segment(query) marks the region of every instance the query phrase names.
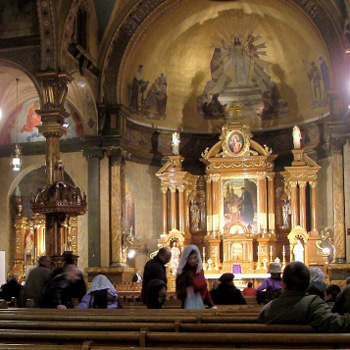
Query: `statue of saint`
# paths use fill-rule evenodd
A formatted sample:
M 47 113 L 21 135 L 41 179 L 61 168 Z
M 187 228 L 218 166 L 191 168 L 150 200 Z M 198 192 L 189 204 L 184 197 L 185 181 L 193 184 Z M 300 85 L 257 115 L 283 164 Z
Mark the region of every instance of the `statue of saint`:
M 288 227 L 289 225 L 289 216 L 291 213 L 291 207 L 289 201 L 286 199 L 283 200 L 282 211 L 283 225 L 284 227 Z
M 191 204 L 191 209 L 190 207 L 191 215 L 191 223 L 192 229 L 197 230 L 199 229 L 200 214 L 200 210 L 196 202 L 192 201 Z
M 294 149 L 300 149 L 301 147 L 301 138 L 302 140 L 300 129 L 298 126 L 294 126 L 293 129 L 293 134 L 292 132 L 293 139 L 293 143 Z
M 169 265 L 170 269 L 172 275 L 176 275 L 179 264 L 180 258 L 180 254 L 181 254 L 180 250 L 177 246 L 177 241 L 173 241 L 172 243 L 171 252 L 172 253 L 170 263 Z
M 180 138 L 180 136 L 179 132 L 174 132 L 172 135 L 172 149 L 173 155 L 179 155 Z
M 293 249 L 294 259 L 294 261 L 304 262 L 304 248 L 302 242 L 298 238 L 297 241 Z

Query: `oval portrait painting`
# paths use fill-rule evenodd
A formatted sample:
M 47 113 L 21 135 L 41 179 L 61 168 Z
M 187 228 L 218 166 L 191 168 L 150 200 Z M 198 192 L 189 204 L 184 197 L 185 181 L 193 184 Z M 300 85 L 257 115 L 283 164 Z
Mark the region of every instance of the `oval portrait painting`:
M 228 149 L 231 153 L 235 155 L 239 155 L 242 151 L 244 148 L 244 140 L 243 136 L 240 132 L 236 131 L 232 131 L 228 136 L 227 139 L 227 143 Z

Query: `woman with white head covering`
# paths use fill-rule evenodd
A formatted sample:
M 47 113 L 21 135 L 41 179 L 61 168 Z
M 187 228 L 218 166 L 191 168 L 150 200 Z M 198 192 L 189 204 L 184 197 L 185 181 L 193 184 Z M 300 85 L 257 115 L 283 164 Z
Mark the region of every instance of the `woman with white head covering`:
M 323 272 L 320 268 L 315 267 L 310 269 L 310 273 L 311 277 L 310 286 L 308 290 L 308 294 L 311 295 L 316 295 L 320 296 L 321 299 L 324 299 L 324 292 L 327 286 L 325 282 L 325 276 Z
M 189 298 L 198 293 L 204 303 L 208 305 L 210 308 L 215 307 L 207 287 L 207 282 L 205 279 L 202 264 L 201 256 L 198 247 L 194 245 L 188 245 L 183 251 L 180 260 L 179 266 L 177 271 L 176 286 L 176 290 L 178 299 L 182 300 L 182 305 L 184 309 L 185 305 L 185 300 Z
M 108 309 L 118 309 L 118 300 L 117 302 L 118 295 L 116 290 L 111 281 L 103 274 L 98 274 L 100 275 L 95 276 L 87 293 L 82 299 L 81 303 L 76 308 L 85 308 Z

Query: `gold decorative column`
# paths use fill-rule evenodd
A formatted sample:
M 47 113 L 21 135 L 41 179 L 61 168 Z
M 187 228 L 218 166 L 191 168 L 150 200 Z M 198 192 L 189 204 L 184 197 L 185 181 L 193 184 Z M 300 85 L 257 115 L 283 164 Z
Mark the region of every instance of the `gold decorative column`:
M 213 231 L 213 224 L 212 220 L 213 216 L 212 203 L 212 181 L 209 175 L 206 180 L 206 198 L 207 218 L 207 234 L 209 234 L 210 236 L 212 229 Z
M 106 151 L 110 161 L 110 203 L 111 233 L 110 231 L 111 237 L 110 241 L 111 247 L 111 256 L 110 267 L 122 267 L 126 266 L 126 257 L 123 253 L 122 239 L 123 235 L 123 205 L 125 201 L 125 158 L 126 152 L 118 148 L 113 148 Z
M 176 186 L 170 186 L 171 196 L 171 229 L 176 229 L 178 228 L 177 223 L 177 199 Z
M 275 200 L 274 181 L 274 173 L 271 173 L 267 175 L 268 183 L 268 225 L 269 231 L 272 235 L 273 234 L 275 233 Z
M 183 185 L 181 185 L 177 187 L 178 189 L 179 209 L 178 213 L 179 215 L 179 231 L 182 233 L 184 233 L 185 229 L 185 195 L 184 190 L 185 192 L 185 186 Z
M 219 231 L 221 226 L 220 225 L 220 180 L 221 176 L 219 174 L 215 174 L 211 176 L 213 188 L 212 194 L 213 202 L 213 225 L 212 230 L 216 232 L 215 233 L 216 235 Z
M 297 181 L 292 181 L 289 183 L 291 190 L 291 207 L 292 211 L 291 216 L 291 220 L 292 226 L 291 224 L 292 229 L 298 225 L 299 225 L 299 211 L 298 192 Z
M 306 181 L 298 181 L 299 187 L 299 195 L 300 215 L 300 226 L 307 230 L 306 223 Z
M 167 234 L 168 230 L 168 189 L 167 187 L 163 187 L 161 188 L 163 195 L 163 234 Z
M 341 137 L 332 137 L 330 141 L 332 171 L 332 185 L 333 207 L 334 236 L 335 254 L 335 263 L 346 263 L 345 244 L 345 220 L 344 197 L 344 183 L 343 179 L 344 173 L 343 147 L 345 143 L 345 138 Z
M 259 219 L 260 227 L 260 232 L 265 233 L 267 233 L 267 190 L 266 179 L 265 175 L 262 175 L 262 177 L 258 178 L 258 183 L 259 203 L 259 209 L 260 215 Z
M 309 184 L 311 188 L 311 235 L 318 234 L 318 228 L 317 230 L 318 225 L 317 218 L 317 182 L 315 181 L 310 181 Z

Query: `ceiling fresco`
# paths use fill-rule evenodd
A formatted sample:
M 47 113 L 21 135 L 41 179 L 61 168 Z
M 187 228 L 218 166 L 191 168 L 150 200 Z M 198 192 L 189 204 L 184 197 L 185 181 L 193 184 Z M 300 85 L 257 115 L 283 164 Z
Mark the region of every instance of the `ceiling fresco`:
M 231 101 L 238 101 L 244 105 L 240 118 L 254 130 L 276 128 L 299 124 L 325 116 L 328 112 L 327 90 L 332 87 L 332 75 L 329 56 L 322 38 L 315 26 L 300 9 L 285 1 L 273 0 L 264 2 L 257 0 L 234 2 L 214 2 L 199 0 L 184 1 L 184 2 L 144 24 L 133 37 L 124 55 L 117 83 L 118 99 L 124 106 L 124 113 L 130 118 L 138 122 L 165 128 L 204 132 L 218 131 L 225 120 L 224 106 Z

